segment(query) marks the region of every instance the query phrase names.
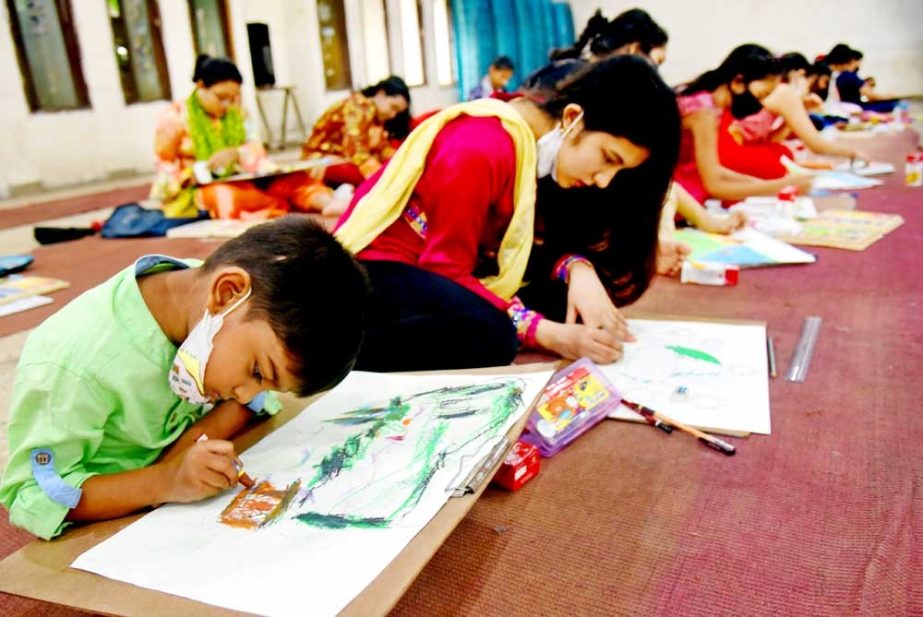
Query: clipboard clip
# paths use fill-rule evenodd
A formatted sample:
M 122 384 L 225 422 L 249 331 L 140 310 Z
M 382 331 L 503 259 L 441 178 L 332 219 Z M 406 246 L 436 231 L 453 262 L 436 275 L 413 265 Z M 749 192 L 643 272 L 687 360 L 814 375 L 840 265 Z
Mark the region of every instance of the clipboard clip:
M 466 495 L 475 493 L 489 476 L 490 473 L 503 458 L 510 447 L 510 440 L 504 435 L 467 475 L 461 482 L 457 482 L 458 477 L 450 483 L 447 490 L 452 492 L 451 497 L 461 497 Z

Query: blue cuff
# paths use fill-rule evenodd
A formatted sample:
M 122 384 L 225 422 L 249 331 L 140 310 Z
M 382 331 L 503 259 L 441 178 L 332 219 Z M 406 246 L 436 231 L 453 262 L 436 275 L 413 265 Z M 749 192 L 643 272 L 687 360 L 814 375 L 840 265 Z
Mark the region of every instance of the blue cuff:
M 31 454 L 31 464 L 33 476 L 45 495 L 53 501 L 70 509 L 76 508 L 82 495 L 82 490 L 74 487 L 69 484 L 55 471 L 53 455 L 49 449 L 32 449 Z

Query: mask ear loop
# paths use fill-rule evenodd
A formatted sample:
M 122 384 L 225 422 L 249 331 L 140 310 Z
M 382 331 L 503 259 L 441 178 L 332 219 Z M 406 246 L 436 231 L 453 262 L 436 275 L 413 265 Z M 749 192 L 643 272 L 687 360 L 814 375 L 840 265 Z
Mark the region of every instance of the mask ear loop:
M 561 134 L 558 148 L 563 145 L 564 141 L 568 135 L 582 118 L 585 112 L 581 111 L 571 124 L 566 128 L 561 128 Z M 556 166 L 557 168 L 556 161 L 552 168 L 551 175 L 554 180 L 557 181 Z M 563 117 L 562 119 L 562 125 L 563 123 Z M 559 150 L 556 156 L 558 156 Z
M 566 137 L 583 117 L 585 112 L 581 111 L 571 124 L 567 128 L 562 130 L 562 139 Z
M 230 307 L 220 314 L 222 318 L 225 317 L 242 304 L 249 298 L 252 292 L 252 285 L 244 295 L 234 302 Z

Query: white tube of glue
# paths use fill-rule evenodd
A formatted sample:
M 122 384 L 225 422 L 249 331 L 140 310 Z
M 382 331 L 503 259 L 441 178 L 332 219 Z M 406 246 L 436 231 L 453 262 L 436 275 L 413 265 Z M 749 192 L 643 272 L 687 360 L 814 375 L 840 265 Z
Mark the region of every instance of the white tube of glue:
M 736 265 L 692 261 L 687 259 L 683 264 L 680 279 L 682 283 L 689 283 L 718 286 L 734 286 L 738 283 L 740 267 Z

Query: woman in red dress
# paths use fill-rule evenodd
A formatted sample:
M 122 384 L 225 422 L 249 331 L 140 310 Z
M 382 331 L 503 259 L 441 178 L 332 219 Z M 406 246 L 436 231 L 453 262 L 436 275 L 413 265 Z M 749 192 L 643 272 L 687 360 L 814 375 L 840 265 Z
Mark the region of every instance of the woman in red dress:
M 592 65 L 576 75 L 554 98 L 541 104 L 522 98 L 507 103 L 488 99 L 451 107 L 429 118 L 410 135 L 390 163 L 361 186 L 336 233 L 366 266 L 373 286 L 365 341 L 356 367 L 372 371 L 453 368 L 508 364 L 523 344 L 571 358 L 587 355 L 602 362 L 616 359 L 627 334 L 616 310 L 597 310 L 599 298 L 622 289 L 644 289 L 652 276 L 659 216 L 678 149 L 679 121 L 674 95 L 647 61 L 632 57 L 616 57 Z M 546 245 L 573 251 L 555 255 L 558 275 L 576 288 L 573 311 L 584 317 L 584 323 L 561 323 L 524 307 L 518 296 L 536 234 Z M 547 217 L 535 217 L 536 176 L 567 190 L 608 187 L 617 176 L 634 200 L 589 207 L 577 200 L 561 205 Z M 613 238 L 633 237 L 631 261 L 622 258 Z M 622 219 L 636 222 L 629 235 L 612 230 Z M 644 214 L 620 215 L 622 207 Z

